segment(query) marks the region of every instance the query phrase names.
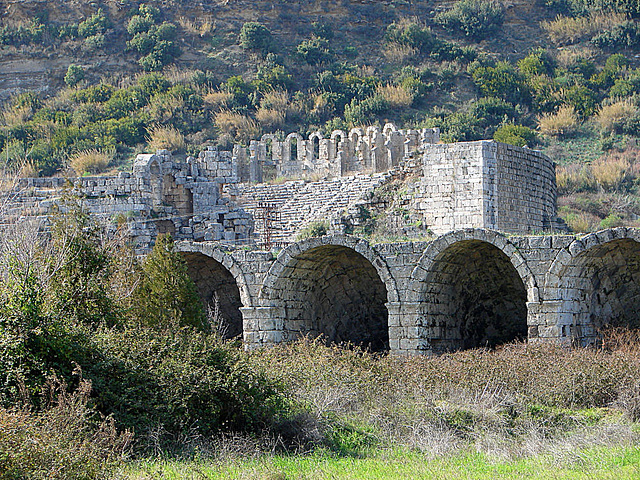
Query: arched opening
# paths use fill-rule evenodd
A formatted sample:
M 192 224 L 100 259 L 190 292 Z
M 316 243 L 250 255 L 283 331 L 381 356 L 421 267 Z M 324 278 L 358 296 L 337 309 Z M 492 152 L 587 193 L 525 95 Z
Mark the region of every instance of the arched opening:
M 290 156 L 289 161 L 292 162 L 297 162 L 298 154 L 298 141 L 297 137 L 292 137 L 290 141 Z
M 315 162 L 319 160 L 320 154 L 320 140 L 319 138 L 316 134 L 312 139 L 312 161 Z
M 338 134 L 339 135 L 336 135 L 333 141 L 333 157 L 336 158 L 340 149 L 340 145 L 342 141 L 342 136 Z
M 242 304 L 238 286 L 232 274 L 220 263 L 214 259 L 201 253 L 187 252 L 182 254 L 188 266 L 188 273 L 196 285 L 199 294 L 211 318 L 213 328 L 217 330 L 223 338 L 228 339 L 240 336 L 243 332 L 242 316 L 240 310 Z
M 347 342 L 377 351 L 383 351 L 389 348 L 387 300 L 387 290 L 374 266 L 363 256 L 350 248 L 337 245 L 326 245 L 308 250 L 292 259 L 282 272 L 273 289 L 285 310 L 284 332 L 287 337 L 294 338 L 306 335 L 313 337 L 321 336 L 329 343 L 338 344 Z
M 432 352 L 438 352 L 483 347 L 491 348 L 504 343 L 527 338 L 527 292 L 520 275 L 504 252 L 490 243 L 478 240 L 464 240 L 452 244 L 437 256 L 425 281 L 425 286 L 420 327 L 424 339 L 428 341 Z
M 600 343 L 600 332 L 607 327 L 622 327 L 634 329 L 640 328 L 640 243 L 631 239 L 617 239 L 591 248 L 574 257 L 561 276 L 560 290 L 563 301 L 563 315 L 569 315 L 569 322 L 562 322 L 560 335 L 565 336 L 571 335 L 579 345 L 592 345 Z
M 269 182 L 274 180 L 277 176 L 277 168 L 276 164 L 273 159 L 273 141 L 271 138 L 267 138 L 265 142 L 265 160 L 262 171 L 263 173 L 263 182 Z

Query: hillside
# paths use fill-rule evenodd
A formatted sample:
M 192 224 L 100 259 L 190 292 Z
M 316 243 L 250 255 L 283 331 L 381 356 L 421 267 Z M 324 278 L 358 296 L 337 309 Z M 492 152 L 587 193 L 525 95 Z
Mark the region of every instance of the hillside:
M 292 2 L 282 1 L 84 1 L 24 0 L 0 2 L 0 96 L 5 103 L 0 130 L 0 154 L 10 168 L 21 168 L 24 175 L 56 175 L 72 169 L 79 174 L 126 167 L 136 152 L 163 147 L 191 154 L 210 144 L 226 148 L 268 132 L 300 133 L 391 121 L 402 127 L 441 127 L 443 141 L 464 141 L 488 138 L 543 149 L 559 164 L 560 210 L 571 227 L 579 231 L 635 222 L 640 212 L 636 195 L 636 154 L 640 125 L 640 72 L 636 70 L 640 41 L 637 4 L 623 0 L 454 1 L 386 0 Z

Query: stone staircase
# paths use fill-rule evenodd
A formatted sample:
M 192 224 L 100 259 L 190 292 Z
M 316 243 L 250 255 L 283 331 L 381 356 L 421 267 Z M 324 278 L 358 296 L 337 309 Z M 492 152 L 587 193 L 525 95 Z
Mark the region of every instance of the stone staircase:
M 258 206 L 261 202 L 272 205 L 275 212 L 275 219 L 272 223 L 271 242 L 286 244 L 294 241 L 297 233 L 312 222 L 323 221 L 330 223 L 333 217 L 338 216 L 352 206 L 370 197 L 375 188 L 383 184 L 392 176 L 388 173 L 363 174 L 313 182 L 298 180 L 273 185 L 265 184 L 252 185 L 242 184 L 237 186 L 237 202 L 240 207 L 254 215 L 256 236 L 259 243 L 265 243 L 265 223 L 262 219 L 266 212 Z

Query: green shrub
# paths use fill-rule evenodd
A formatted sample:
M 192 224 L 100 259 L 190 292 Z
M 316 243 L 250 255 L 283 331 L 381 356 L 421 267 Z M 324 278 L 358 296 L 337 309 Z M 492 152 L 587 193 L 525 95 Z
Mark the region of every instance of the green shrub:
M 597 94 L 591 89 L 584 85 L 576 85 L 564 91 L 563 97 L 566 104 L 573 107 L 578 114 L 584 117 L 588 117 L 596 112 L 598 105 L 598 101 Z
M 514 66 L 507 62 L 500 62 L 493 66 L 476 66 L 471 68 L 471 72 L 474 82 L 484 96 L 489 96 L 501 98 L 506 101 L 514 104 L 521 103 L 526 104 L 530 102 L 530 91 L 524 80 L 523 76 L 518 72 Z
M 595 36 L 591 39 L 591 43 L 600 48 L 615 49 L 635 47 L 640 43 L 640 25 L 635 21 L 628 21 L 621 25 L 619 25 L 610 30 L 606 30 Z
M 106 37 L 102 34 L 95 34 L 97 35 L 90 36 L 85 39 L 84 46 L 89 50 L 93 51 L 98 50 L 104 47 L 106 43 Z
M 474 117 L 483 120 L 483 126 L 486 127 L 496 126 L 507 121 L 510 121 L 514 119 L 516 115 L 516 110 L 513 105 L 499 98 L 493 97 L 482 97 L 473 104 L 471 112 Z
M 540 75 L 552 75 L 555 66 L 553 60 L 545 50 L 537 49 L 526 57 L 518 61 L 517 65 L 520 72 L 527 78 L 528 78 Z
M 297 240 L 303 240 L 308 238 L 317 237 L 323 236 L 327 234 L 328 229 L 329 225 L 326 221 L 315 221 L 310 223 L 300 231 L 297 235 Z
M 505 143 L 521 147 L 528 145 L 532 145 L 535 141 L 536 138 L 535 131 L 525 126 L 508 123 L 503 125 L 497 129 L 493 136 L 494 140 Z
M 372 121 L 373 117 L 386 111 L 388 107 L 387 103 L 381 95 L 377 94 L 359 101 L 355 98 L 349 103 L 351 104 L 345 106 L 344 113 L 345 121 L 352 127 L 362 125 Z
M 471 113 L 461 111 L 438 118 L 433 118 L 425 120 L 425 126 L 430 127 L 439 127 L 442 132 L 442 140 L 446 142 L 473 141 L 482 139 L 485 131 L 482 127 L 483 121 L 475 116 Z
M 77 31 L 79 36 L 85 38 L 95 36 L 99 34 L 103 34 L 106 30 L 109 24 L 109 22 L 102 9 L 99 9 L 98 12 L 82 22 L 78 24 Z
M 264 53 L 266 53 L 272 49 L 273 43 L 272 35 L 268 28 L 262 24 L 257 22 L 248 22 L 243 24 L 239 36 L 239 40 L 240 44 L 244 49 L 258 51 Z
M 448 11 L 437 14 L 434 21 L 453 33 L 461 33 L 465 36 L 478 40 L 483 38 L 502 24 L 504 13 L 504 8 L 500 2 L 495 0 L 460 0 Z
M 145 259 L 142 265 L 142 277 L 134 293 L 133 307 L 139 322 L 162 328 L 173 325 L 196 327 L 201 330 L 208 330 L 207 322 L 203 304 L 198 295 L 195 285 L 187 273 L 187 267 L 180 254 L 173 251 L 173 241 L 170 235 L 159 235 L 152 251 Z
M 624 226 L 624 222 L 625 223 L 621 217 L 615 214 L 610 214 L 605 218 L 601 221 L 599 225 L 600 229 L 616 228 L 617 227 Z
M 429 53 L 437 42 L 436 38 L 428 27 L 425 27 L 413 22 L 407 22 L 395 23 L 388 25 L 385 35 L 385 40 L 388 44 L 392 42 L 414 48 L 423 53 Z
M 305 62 L 311 65 L 315 65 L 329 61 L 330 61 L 333 56 L 329 49 L 328 41 L 325 38 L 315 37 L 308 40 L 305 40 L 296 46 L 296 54 Z
M 68 68 L 66 73 L 64 79 L 65 84 L 70 87 L 74 87 L 78 85 L 85 77 L 85 73 L 84 69 L 80 66 L 75 65 L 71 64 Z

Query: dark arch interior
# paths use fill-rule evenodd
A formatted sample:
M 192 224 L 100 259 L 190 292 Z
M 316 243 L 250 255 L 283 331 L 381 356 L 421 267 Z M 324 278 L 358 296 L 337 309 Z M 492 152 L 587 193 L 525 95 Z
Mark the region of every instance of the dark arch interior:
M 319 159 L 320 151 L 320 141 L 318 137 L 314 135 L 312 142 L 312 150 L 313 160 L 315 160 Z
M 305 252 L 294 259 L 286 266 L 274 288 L 275 296 L 281 299 L 285 310 L 285 332 L 294 337 L 305 335 L 324 337 L 328 343 L 343 343 L 347 342 L 377 351 L 383 351 L 389 348 L 388 325 L 388 314 L 385 304 L 387 300 L 387 291 L 374 266 L 364 257 L 350 248 L 339 246 L 322 246 Z
M 562 311 L 573 312 L 572 326 L 575 330 L 571 333 L 579 343 L 584 345 L 597 343 L 600 330 L 608 326 L 640 329 L 640 243 L 629 239 L 619 239 L 592 248 L 577 256 L 566 270 L 561 279 L 561 289 L 566 302 L 571 302 Z M 568 335 L 564 330 L 563 334 Z
M 218 314 L 212 318 L 214 328 L 226 339 L 237 337 L 243 333 L 242 316 L 240 310 L 242 306 L 239 289 L 233 276 L 223 265 L 212 258 L 199 253 L 182 253 L 188 267 L 188 273 L 196 285 L 199 294 L 205 306 L 210 312 Z
M 482 241 L 471 240 L 458 242 L 450 246 L 438 256 L 427 279 L 421 323 L 422 335 L 429 343 L 429 347 L 435 352 L 484 347 L 491 347 L 527 337 L 527 296 L 525 287 L 517 271 L 504 253 L 493 245 Z

